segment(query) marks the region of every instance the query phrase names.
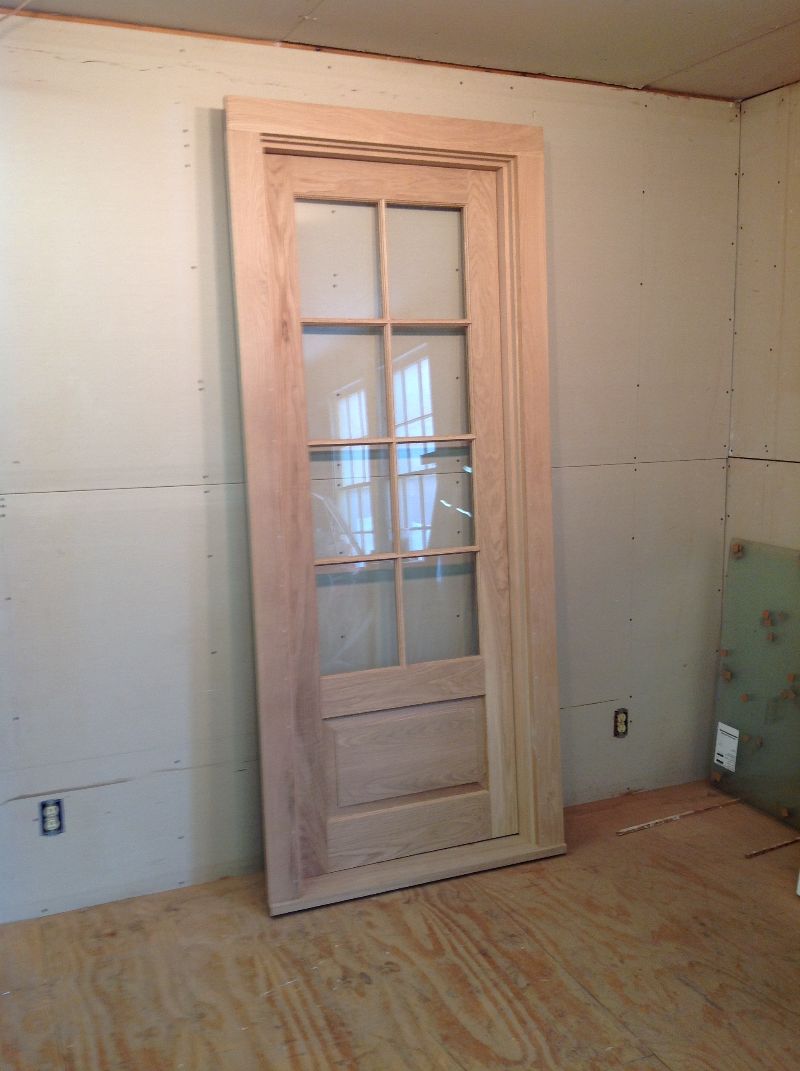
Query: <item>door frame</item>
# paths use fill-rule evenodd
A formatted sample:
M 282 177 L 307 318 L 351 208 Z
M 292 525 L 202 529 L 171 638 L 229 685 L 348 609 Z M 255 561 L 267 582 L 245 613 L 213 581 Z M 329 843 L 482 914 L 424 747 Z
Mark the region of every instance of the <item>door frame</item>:
M 229 97 L 225 100 L 229 183 L 248 498 L 268 899 L 272 915 L 564 852 L 560 762 L 550 456 L 543 144 L 541 128 L 290 102 Z M 302 376 L 291 356 L 299 345 L 299 316 L 286 268 L 293 235 L 284 233 L 286 211 L 275 211 L 267 189 L 265 154 L 411 163 L 484 170 L 495 174 L 499 221 L 503 401 L 508 517 L 514 716 L 520 831 L 513 835 L 309 878 L 307 860 L 324 859 L 323 787 L 319 780 L 323 764 L 319 708 L 320 680 L 303 671 L 309 631 L 316 628 L 315 608 L 296 578 L 308 567 L 310 536 L 298 522 L 293 491 L 304 478 L 305 422 Z

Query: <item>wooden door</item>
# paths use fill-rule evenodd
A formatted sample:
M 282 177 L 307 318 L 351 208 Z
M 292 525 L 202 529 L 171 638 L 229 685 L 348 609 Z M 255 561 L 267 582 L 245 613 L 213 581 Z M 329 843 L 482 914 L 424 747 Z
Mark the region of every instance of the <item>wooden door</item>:
M 311 108 L 314 142 L 294 130 L 296 106 L 229 103 L 229 147 L 255 605 L 269 901 L 274 913 L 562 850 L 556 740 L 543 697 L 538 714 L 543 753 L 535 755 L 532 665 L 546 663 L 545 694 L 552 703 L 552 589 L 549 500 L 540 458 L 524 458 L 518 355 L 512 286 L 527 252 L 515 230 L 502 168 L 482 157 L 441 160 L 353 138 L 353 121 L 374 114 Z M 544 557 L 546 613 L 514 587 L 543 569 L 529 560 L 531 551 Z M 537 652 L 521 630 L 550 611 L 550 623 L 538 637 L 550 649 Z M 533 472 L 537 506 L 549 515 L 531 523 L 518 512 L 529 500 Z M 537 383 L 536 419 L 546 412 L 545 381 Z M 349 131 L 349 151 L 332 135 L 330 124 Z M 268 130 L 284 122 L 273 145 Z

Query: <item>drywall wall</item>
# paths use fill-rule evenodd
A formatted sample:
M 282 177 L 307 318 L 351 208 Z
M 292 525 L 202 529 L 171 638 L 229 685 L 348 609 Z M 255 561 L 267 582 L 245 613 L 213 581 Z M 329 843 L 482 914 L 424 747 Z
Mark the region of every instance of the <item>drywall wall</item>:
M 699 777 L 706 760 L 718 628 L 730 377 L 739 122 L 737 108 L 720 103 L 293 49 L 19 18 L 0 27 L 3 185 L 0 215 L 3 339 L 0 429 L 2 676 L 0 918 L 35 915 L 236 872 L 259 864 L 260 829 L 242 464 L 223 158 L 223 97 L 229 93 L 543 125 L 546 137 L 555 494 L 565 782 L 568 803 Z M 66 800 L 66 833 L 53 839 L 38 836 L 38 801 L 53 794 Z M 626 740 L 612 739 L 611 711 L 628 705 L 632 731 Z
M 727 530 L 730 538 L 751 539 L 800 549 L 800 85 L 794 85 L 745 102 L 742 113 L 740 210 L 736 297 L 736 329 Z

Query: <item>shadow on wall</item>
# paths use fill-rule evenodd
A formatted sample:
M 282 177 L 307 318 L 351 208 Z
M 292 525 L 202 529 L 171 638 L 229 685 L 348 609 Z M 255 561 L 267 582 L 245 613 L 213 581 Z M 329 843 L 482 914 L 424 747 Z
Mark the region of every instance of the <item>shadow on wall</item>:
M 262 844 L 259 794 L 252 792 L 253 763 L 259 771 L 255 690 L 255 669 L 243 454 L 240 392 L 226 168 L 224 109 L 195 108 L 193 114 L 193 162 L 198 180 L 195 193 L 196 211 L 196 285 L 201 377 L 197 398 L 207 410 L 202 419 L 205 474 L 217 469 L 224 473 L 224 482 L 215 485 L 212 477 L 203 491 L 211 500 L 204 514 L 207 526 L 206 597 L 215 611 L 210 618 L 221 634 L 208 636 L 207 665 L 198 666 L 198 679 L 212 689 L 219 688 L 220 699 L 252 706 L 252 754 L 235 753 L 230 789 L 235 796 L 234 810 L 246 826 L 258 829 L 252 841 Z M 213 829 L 193 830 L 192 843 L 218 843 L 231 833 L 223 821 L 214 832 L 214 805 L 209 806 L 209 786 L 205 778 L 195 778 L 192 789 L 194 822 L 211 822 Z M 209 728 L 214 735 L 223 736 L 230 711 L 213 704 L 218 724 Z M 225 653 L 219 649 L 226 639 L 237 637 L 248 649 Z M 219 673 L 228 669 L 242 678 L 234 681 L 219 680 Z

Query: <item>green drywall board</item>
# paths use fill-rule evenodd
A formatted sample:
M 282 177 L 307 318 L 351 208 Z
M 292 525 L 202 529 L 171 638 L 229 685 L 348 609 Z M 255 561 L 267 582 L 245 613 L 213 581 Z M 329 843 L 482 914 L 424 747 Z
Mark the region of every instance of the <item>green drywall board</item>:
M 800 551 L 733 539 L 729 549 L 724 600 L 712 776 L 723 789 L 800 829 Z M 727 766 L 719 751 L 718 744 L 729 744 Z M 723 737 L 719 736 L 719 724 L 723 724 Z

